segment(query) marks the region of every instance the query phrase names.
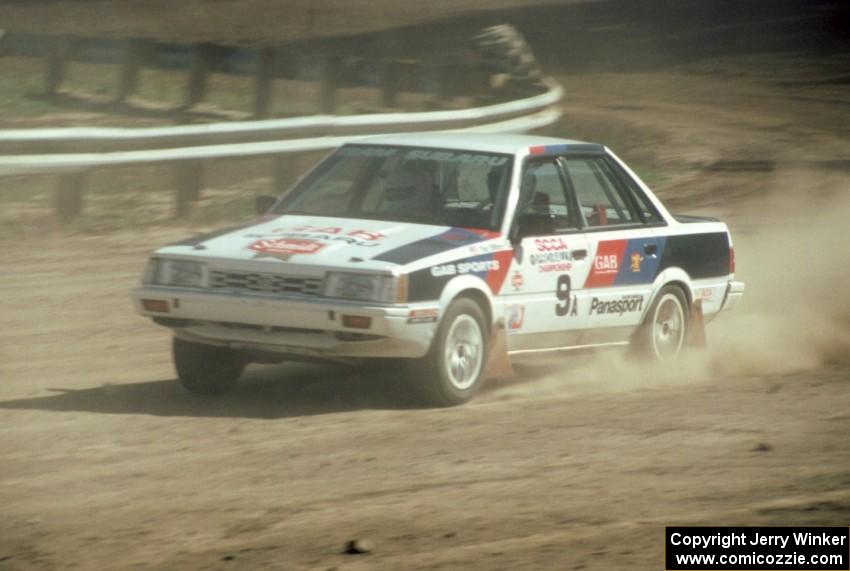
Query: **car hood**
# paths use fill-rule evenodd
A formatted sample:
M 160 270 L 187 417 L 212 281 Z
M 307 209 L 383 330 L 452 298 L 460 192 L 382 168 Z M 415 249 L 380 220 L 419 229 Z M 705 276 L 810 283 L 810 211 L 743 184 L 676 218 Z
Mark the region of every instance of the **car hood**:
M 244 266 L 250 263 L 287 264 L 291 266 L 309 266 L 392 271 L 400 266 L 412 264 L 434 255 L 469 246 L 474 250 L 484 242 L 501 238 L 499 233 L 485 230 L 384 221 L 296 215 L 283 215 L 261 218 L 250 223 L 199 236 L 159 249 L 157 254 L 185 257 L 201 257 L 219 260 L 222 264 Z

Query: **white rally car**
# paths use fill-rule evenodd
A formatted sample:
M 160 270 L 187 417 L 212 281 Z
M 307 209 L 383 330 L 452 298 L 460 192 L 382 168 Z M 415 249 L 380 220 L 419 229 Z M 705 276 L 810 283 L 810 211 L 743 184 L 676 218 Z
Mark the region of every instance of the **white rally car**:
M 344 145 L 320 163 L 281 199 L 257 203 L 265 215 L 244 225 L 165 246 L 152 255 L 141 286 L 132 293 L 138 312 L 174 332 L 173 357 L 180 381 L 190 392 L 220 394 L 235 384 L 247 363 L 292 360 L 357 361 L 374 358 L 405 358 L 416 387 L 431 404 L 448 405 L 463 403 L 476 393 L 494 362 L 536 353 L 629 344 L 655 359 L 672 359 L 681 351 L 690 331 L 740 300 L 745 285 L 733 280 L 734 255 L 727 225 L 713 219 L 671 215 L 631 170 L 603 145 L 542 137 L 482 134 L 420 134 L 375 137 Z

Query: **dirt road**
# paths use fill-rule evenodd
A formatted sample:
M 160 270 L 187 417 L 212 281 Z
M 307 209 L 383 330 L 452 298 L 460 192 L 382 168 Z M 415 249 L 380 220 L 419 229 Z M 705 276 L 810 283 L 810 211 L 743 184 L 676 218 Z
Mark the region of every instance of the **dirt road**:
M 236 393 L 218 401 L 187 396 L 174 383 L 165 331 L 132 314 L 127 291 L 136 283 L 149 249 L 197 229 L 173 224 L 91 235 L 56 229 L 1 236 L 0 253 L 0 569 L 662 569 L 664 525 L 848 524 L 850 520 L 850 298 L 845 288 L 850 262 L 846 240 L 848 193 L 847 95 L 824 78 L 837 77 L 827 58 L 794 60 L 785 54 L 767 68 L 759 57 L 624 75 L 590 73 L 563 78 L 569 95 L 560 133 L 601 140 L 639 164 L 676 210 L 723 215 L 732 223 L 740 278 L 749 284 L 744 306 L 709 327 L 710 349 L 671 371 L 638 366 L 610 353 L 524 366 L 518 379 L 493 384 L 470 406 L 442 411 L 413 408 L 391 373 L 299 365 L 251 368 Z M 369 555 L 341 555 L 346 540 L 368 538 L 375 546 Z
M 0 569 L 191 569 L 622 568 L 661 569 L 665 524 L 846 524 L 850 515 L 850 452 L 847 447 L 850 368 L 839 363 L 791 372 L 795 365 L 776 362 L 770 375 L 755 371 L 718 374 L 702 361 L 675 373 L 634 368 L 612 354 L 524 367 L 518 380 L 497 383 L 472 405 L 450 410 L 412 409 L 389 372 L 351 374 L 345 369 L 300 365 L 254 368 L 236 393 L 222 400 L 198 399 L 178 390 L 168 361 L 166 333 L 131 314 L 125 290 L 135 282 L 148 243 L 166 236 L 141 233 L 131 236 L 46 238 L 4 247 L 4 266 L 16 269 L 2 280 L 2 299 L 14 301 L 2 312 L 0 401 L 3 517 L 0 521 Z M 366 555 L 340 555 L 345 540 L 371 539 L 375 551 Z

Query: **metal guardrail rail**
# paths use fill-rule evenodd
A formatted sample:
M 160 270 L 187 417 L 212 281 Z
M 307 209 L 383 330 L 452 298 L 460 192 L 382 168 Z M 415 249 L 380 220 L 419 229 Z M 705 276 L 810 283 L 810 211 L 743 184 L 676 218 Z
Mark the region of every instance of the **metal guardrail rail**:
M 187 214 L 192 203 L 199 198 L 202 185 L 204 165 L 212 160 L 274 157 L 273 178 L 275 190 L 281 191 L 291 182 L 298 154 L 330 149 L 357 138 L 387 133 L 473 130 L 487 132 L 526 132 L 554 123 L 562 115 L 558 105 L 563 95 L 563 89 L 551 79 L 541 82 L 542 93 L 516 100 L 467 109 L 404 113 L 386 113 L 344 116 L 322 115 L 298 118 L 150 128 L 57 128 L 0 131 L 0 177 L 35 175 L 59 175 L 53 202 L 55 210 L 60 219 L 71 220 L 82 212 L 86 178 L 89 172 L 110 167 L 170 164 L 175 168 L 175 214 L 181 216 Z
M 316 116 L 302 118 L 149 128 L 67 128 L 0 131 L 0 176 L 81 171 L 104 167 L 275 155 L 332 148 L 354 138 L 387 133 L 477 129 L 492 132 L 521 132 L 539 128 L 556 121 L 560 115 L 557 105 L 563 94 L 562 87 L 549 80 L 544 93 L 524 99 L 464 110 L 343 116 Z

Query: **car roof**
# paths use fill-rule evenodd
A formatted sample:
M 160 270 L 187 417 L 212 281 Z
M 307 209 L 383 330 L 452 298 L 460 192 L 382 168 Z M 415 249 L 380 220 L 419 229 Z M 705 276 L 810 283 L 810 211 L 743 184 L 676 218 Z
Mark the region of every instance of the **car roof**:
M 381 135 L 358 139 L 354 144 L 426 147 L 446 149 L 515 154 L 527 150 L 532 147 L 572 145 L 581 145 L 586 146 L 595 144 L 581 141 L 541 136 L 531 135 L 460 132 L 435 132 L 433 133 L 424 133 Z

